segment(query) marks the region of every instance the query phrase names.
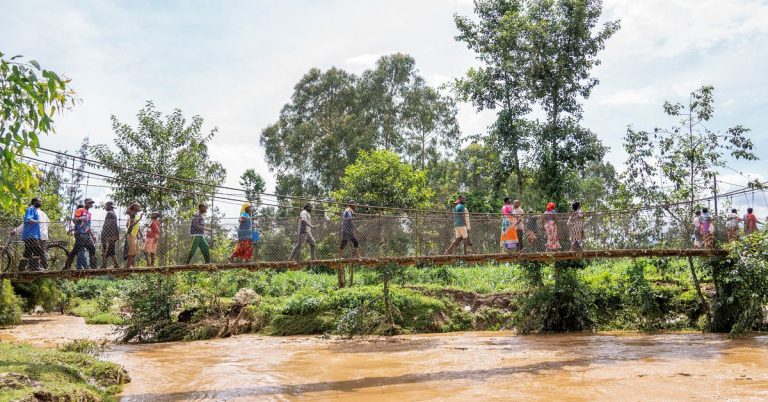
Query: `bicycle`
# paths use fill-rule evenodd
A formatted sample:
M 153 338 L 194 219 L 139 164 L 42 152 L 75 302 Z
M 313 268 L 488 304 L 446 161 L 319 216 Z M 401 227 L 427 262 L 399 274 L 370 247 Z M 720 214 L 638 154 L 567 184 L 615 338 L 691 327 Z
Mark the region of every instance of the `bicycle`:
M 23 242 L 13 232 L 8 236 L 4 245 L 0 247 L 0 272 L 4 273 L 8 272 L 23 271 L 28 267 L 28 262 L 20 249 L 23 249 Z M 55 240 L 53 241 L 46 241 L 45 249 L 47 256 L 48 270 L 62 270 L 66 261 L 68 253 L 66 241 Z

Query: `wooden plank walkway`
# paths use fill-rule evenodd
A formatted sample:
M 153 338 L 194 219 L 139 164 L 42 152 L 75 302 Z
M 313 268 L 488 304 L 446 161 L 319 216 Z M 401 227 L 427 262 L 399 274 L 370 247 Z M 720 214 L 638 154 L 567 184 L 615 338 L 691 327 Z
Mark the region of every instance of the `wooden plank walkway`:
M 22 281 L 29 281 L 39 278 L 56 278 L 71 280 L 100 276 L 125 277 L 138 274 L 169 274 L 179 272 L 211 272 L 242 269 L 253 271 L 276 269 L 296 270 L 312 266 L 324 266 L 335 269 L 351 266 L 375 267 L 389 264 L 406 265 L 414 265 L 426 267 L 443 265 L 459 262 L 469 263 L 538 261 L 543 262 L 562 260 L 631 258 L 646 257 L 711 257 L 727 255 L 727 251 L 716 249 L 624 249 L 616 250 L 563 251 L 540 253 L 512 253 L 460 255 L 409 256 L 353 259 L 339 259 L 295 261 L 236 263 L 180 265 L 157 267 L 142 267 L 127 269 L 93 269 L 54 271 L 12 272 L 0 273 L 0 279 L 10 279 Z

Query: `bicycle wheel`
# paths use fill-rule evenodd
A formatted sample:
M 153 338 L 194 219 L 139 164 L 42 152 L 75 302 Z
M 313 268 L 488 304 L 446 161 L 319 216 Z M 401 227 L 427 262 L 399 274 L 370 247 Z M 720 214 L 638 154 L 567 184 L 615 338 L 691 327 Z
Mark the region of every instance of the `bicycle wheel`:
M 10 251 L 4 248 L 0 248 L 0 272 L 4 273 L 7 272 L 11 272 L 12 262 L 12 257 Z
M 58 244 L 50 244 L 46 246 L 47 259 L 48 263 L 48 270 L 57 271 L 63 270 L 65 263 L 67 259 L 68 253 L 67 249 L 63 246 Z

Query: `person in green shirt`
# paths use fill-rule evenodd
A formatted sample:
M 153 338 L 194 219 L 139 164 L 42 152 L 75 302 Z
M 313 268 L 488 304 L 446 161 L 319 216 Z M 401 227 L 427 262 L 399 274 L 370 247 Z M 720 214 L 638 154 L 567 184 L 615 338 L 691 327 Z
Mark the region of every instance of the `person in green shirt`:
M 454 233 L 455 237 L 453 241 L 443 254 L 446 255 L 450 255 L 454 254 L 456 247 L 463 242 L 464 244 L 464 255 L 468 254 L 468 247 L 472 248 L 472 253 L 477 254 L 476 250 L 469 236 L 468 232 L 470 229 L 469 212 L 465 205 L 466 201 L 466 196 L 460 195 L 454 204 L 452 216 L 453 218 Z

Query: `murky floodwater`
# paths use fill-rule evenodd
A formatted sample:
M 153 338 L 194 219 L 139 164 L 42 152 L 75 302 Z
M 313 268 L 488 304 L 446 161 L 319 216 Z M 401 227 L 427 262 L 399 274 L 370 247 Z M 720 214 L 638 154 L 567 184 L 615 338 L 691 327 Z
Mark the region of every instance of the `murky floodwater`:
M 105 358 L 125 365 L 134 381 L 125 387 L 122 401 L 229 400 L 322 400 L 326 399 L 369 400 L 491 400 L 495 399 L 560 400 L 697 400 L 705 399 L 768 400 L 768 336 L 731 340 L 719 335 L 681 334 L 648 335 L 638 334 L 565 335 L 516 337 L 508 333 L 487 332 L 411 336 L 348 341 L 313 337 L 275 337 L 245 336 L 209 341 L 146 345 L 117 345 Z M 48 333 L 59 339 L 84 335 L 97 338 L 108 336 L 107 328 L 86 326 L 79 319 L 46 317 L 51 320 L 0 332 L 0 336 L 41 341 Z M 45 324 L 44 334 L 35 329 Z M 58 331 L 57 321 L 64 330 Z

